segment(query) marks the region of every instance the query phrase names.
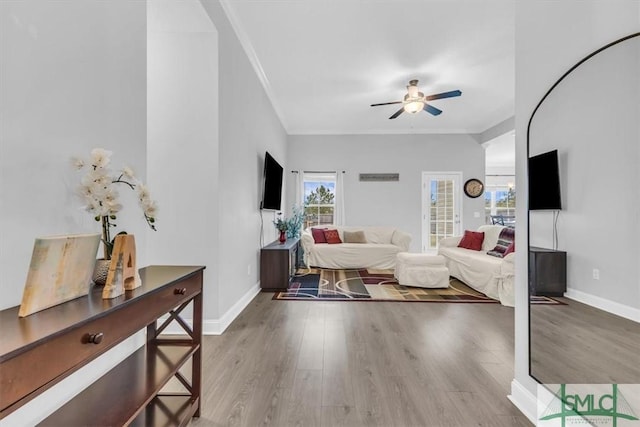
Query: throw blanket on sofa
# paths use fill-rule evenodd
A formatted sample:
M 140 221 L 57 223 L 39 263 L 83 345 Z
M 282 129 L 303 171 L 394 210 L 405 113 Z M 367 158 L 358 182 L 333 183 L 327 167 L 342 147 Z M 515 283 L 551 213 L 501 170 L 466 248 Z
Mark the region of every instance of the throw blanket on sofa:
M 487 254 L 495 257 L 502 258 L 515 250 L 515 231 L 513 228 L 505 227 L 500 232 L 497 242 L 495 246 L 492 250 L 488 251 Z

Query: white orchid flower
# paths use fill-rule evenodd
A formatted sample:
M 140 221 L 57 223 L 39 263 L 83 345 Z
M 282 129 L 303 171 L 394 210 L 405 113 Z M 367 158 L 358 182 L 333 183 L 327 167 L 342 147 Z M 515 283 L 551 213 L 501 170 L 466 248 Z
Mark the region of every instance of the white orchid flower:
M 110 162 L 110 158 L 113 152 L 100 148 L 96 148 L 91 151 L 91 159 L 92 165 L 97 168 L 103 168 L 107 166 Z
M 86 165 L 91 165 L 85 175 L 81 177 L 77 192 L 85 206 L 85 210 L 91 214 L 98 221 L 102 223 L 104 250 L 105 259 L 110 259 L 112 246 L 111 233 L 111 227 L 115 227 L 112 221 L 117 213 L 121 211 L 123 207 L 119 200 L 118 188 L 128 188 L 137 191 L 140 206 L 148 225 L 151 229 L 156 230 L 154 223 L 157 212 L 157 205 L 150 197 L 148 188 L 136 178 L 133 169 L 127 166 L 119 170 L 114 177 L 108 167 L 111 161 L 112 152 L 101 148 L 94 148 L 91 153 L 89 162 L 79 158 L 71 158 L 71 165 L 78 170 L 83 169 Z

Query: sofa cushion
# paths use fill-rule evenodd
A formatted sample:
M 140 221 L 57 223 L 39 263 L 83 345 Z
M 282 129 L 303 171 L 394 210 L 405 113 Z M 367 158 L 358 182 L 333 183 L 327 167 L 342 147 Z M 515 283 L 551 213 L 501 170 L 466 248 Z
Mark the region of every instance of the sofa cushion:
M 465 230 L 463 237 L 457 247 L 478 251 L 482 250 L 482 245 L 484 238 L 484 232 L 476 232 L 468 230 Z
M 458 247 L 448 247 L 439 249 L 439 254 L 444 256 L 447 261 L 447 265 L 452 268 L 450 265 L 451 261 L 456 262 L 459 268 L 464 268 L 465 270 L 481 272 L 491 275 L 499 275 L 503 259 L 489 256 L 484 251 L 473 251 Z
M 400 247 L 389 244 L 374 244 L 370 243 L 364 244 L 343 243 L 341 244 L 315 245 L 313 249 L 314 252 L 312 265 L 324 268 L 342 269 L 363 268 L 390 269 L 395 267 L 397 253 L 401 251 Z M 490 258 L 484 254 L 485 258 Z
M 515 230 L 511 228 L 505 227 L 500 233 L 495 247 L 487 252 L 488 255 L 494 256 L 502 258 L 506 255 L 506 252 L 510 245 L 514 242 L 515 236 Z
M 314 243 L 318 244 L 319 243 L 327 243 L 324 233 L 324 231 L 328 229 L 311 228 L 311 232 L 314 240 Z
M 327 243 L 330 244 L 339 244 L 343 242 L 340 238 L 338 231 L 334 229 L 326 229 L 328 230 L 324 230 L 324 235 Z
M 390 244 L 391 242 L 394 231 L 394 228 L 388 227 L 372 226 L 361 228 L 363 231 L 364 229 L 365 237 L 368 243 L 385 244 Z M 354 231 L 352 228 L 350 231 Z M 356 228 L 355 231 L 359 231 Z
M 367 243 L 367 242 L 364 231 L 350 231 L 345 230 L 343 233 L 344 243 L 352 243 L 363 244 Z

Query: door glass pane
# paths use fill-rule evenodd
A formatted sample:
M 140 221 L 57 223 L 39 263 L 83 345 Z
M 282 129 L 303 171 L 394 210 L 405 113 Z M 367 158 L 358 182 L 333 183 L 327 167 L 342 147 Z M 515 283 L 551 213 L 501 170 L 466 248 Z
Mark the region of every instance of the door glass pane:
M 430 234 L 428 240 L 429 244 L 429 248 L 435 248 L 440 239 L 453 235 L 455 215 L 454 196 L 454 180 L 450 179 L 432 179 L 429 184 L 430 194 L 431 192 L 430 203 Z

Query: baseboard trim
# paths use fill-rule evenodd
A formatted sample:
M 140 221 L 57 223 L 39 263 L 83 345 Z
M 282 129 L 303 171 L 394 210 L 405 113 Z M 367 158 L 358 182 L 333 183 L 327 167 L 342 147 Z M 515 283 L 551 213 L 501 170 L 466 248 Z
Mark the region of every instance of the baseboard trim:
M 260 291 L 260 285 L 259 282 L 253 286 L 228 310 L 218 319 L 203 319 L 203 335 L 221 335 L 233 321 L 251 302 Z M 179 325 L 173 322 L 163 331 L 164 334 L 173 335 L 185 335 L 186 333 Z M 185 322 L 191 327 L 193 326 L 193 322 L 191 318 L 184 318 Z M 168 316 L 162 317 L 161 321 L 165 320 Z
M 219 320 L 219 332 L 216 333 L 208 333 L 213 335 L 218 335 L 223 333 L 226 329 L 235 319 L 251 302 L 261 290 L 259 282 L 258 282 L 245 293 L 232 307 L 223 314 Z M 202 331 L 204 334 L 208 334 L 207 332 Z
M 568 288 L 564 295 L 565 297 L 591 306 L 618 316 L 640 323 L 640 309 L 638 309 L 615 302 L 597 296 L 573 289 Z
M 521 383 L 514 379 L 511 383 L 511 394 L 507 396 L 510 401 L 535 425 L 537 424 L 537 396 L 533 394 L 522 385 Z

